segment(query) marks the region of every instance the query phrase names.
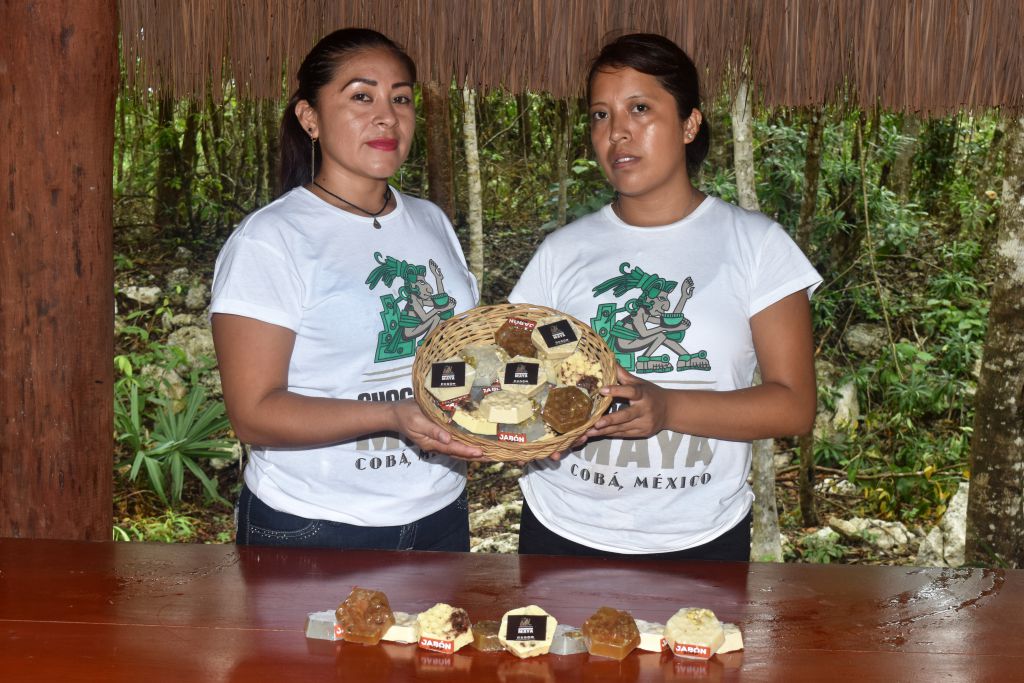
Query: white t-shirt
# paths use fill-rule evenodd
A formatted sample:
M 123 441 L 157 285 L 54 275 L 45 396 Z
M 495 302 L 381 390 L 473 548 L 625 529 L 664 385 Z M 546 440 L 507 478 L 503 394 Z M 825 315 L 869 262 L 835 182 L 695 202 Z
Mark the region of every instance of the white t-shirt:
M 374 229 L 370 218 L 358 217 L 329 205 L 301 186 L 245 218 L 225 244 L 216 262 L 210 313 L 237 314 L 287 328 L 297 334 L 288 369 L 288 390 L 302 395 L 356 400 L 395 401 L 412 397 L 410 370 L 418 344 L 430 330 L 454 312 L 443 312 L 448 297 L 456 299 L 455 313 L 474 307 L 478 300 L 478 289 L 450 223 L 438 206 L 394 191 L 396 209 L 378 219 L 382 228 Z M 278 510 L 308 518 L 323 519 L 365 526 L 390 526 L 411 523 L 455 501 L 465 487 L 465 462 L 424 452 L 392 433 L 368 435 L 324 448 L 254 448 L 244 474 L 246 484 L 260 500 Z
M 630 372 L 666 388 L 727 391 L 751 386 L 756 361 L 749 321 L 758 312 L 799 290 L 812 291 L 822 279 L 784 230 L 765 216 L 708 196 L 687 218 L 663 227 L 633 227 L 620 220 L 609 205 L 554 232 L 541 245 L 508 298 L 513 302 L 541 304 L 563 311 L 592 326 L 613 347 L 621 364 Z M 748 513 L 754 496 L 747 482 L 751 458 L 751 443 L 694 437 L 666 430 L 648 439 L 605 439 L 594 441 L 557 462 L 547 460 L 531 463 L 520 484 L 525 498 L 542 524 L 562 536 L 593 548 L 622 553 L 653 553 L 680 550 L 707 543 L 736 525 Z M 644 303 L 666 314 L 652 319 Z

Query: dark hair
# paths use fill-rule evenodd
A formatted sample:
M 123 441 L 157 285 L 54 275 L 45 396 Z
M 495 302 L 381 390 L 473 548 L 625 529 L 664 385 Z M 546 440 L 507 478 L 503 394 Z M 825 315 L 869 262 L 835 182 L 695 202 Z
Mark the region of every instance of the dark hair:
M 657 34 L 635 33 L 624 35 L 605 45 L 591 64 L 587 79 L 587 101 L 591 96 L 591 84 L 598 71 L 627 67 L 655 77 L 663 88 L 675 99 L 680 120 L 688 118 L 692 109 L 701 109 L 700 85 L 697 68 L 689 56 L 671 40 Z M 694 140 L 686 146 L 686 159 L 688 172 L 691 176 L 696 174 L 707 155 L 710 143 L 710 126 L 704 117 Z
M 297 73 L 298 87 L 289 100 L 283 115 L 280 130 L 280 163 L 278 175 L 279 193 L 283 193 L 312 180 L 310 173 L 313 149 L 308 132 L 303 129 L 295 113 L 295 107 L 299 101 L 305 100 L 316 109 L 320 90 L 332 81 L 338 69 L 345 59 L 356 53 L 380 47 L 391 52 L 408 71 L 411 82 L 416 80 L 416 65 L 401 47 L 379 32 L 363 28 L 345 28 L 334 31 L 320 40 L 305 57 Z M 320 154 L 316 153 L 318 166 Z

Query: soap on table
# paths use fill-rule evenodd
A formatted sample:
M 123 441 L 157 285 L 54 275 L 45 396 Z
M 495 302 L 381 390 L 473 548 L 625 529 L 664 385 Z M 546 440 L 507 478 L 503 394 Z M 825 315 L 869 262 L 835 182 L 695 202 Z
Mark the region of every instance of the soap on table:
M 540 362 L 534 359 L 520 355 L 512 358 L 504 365 L 499 375 L 500 387 L 505 391 L 512 391 L 522 393 L 528 396 L 532 396 L 538 393 L 547 382 L 547 376 L 542 367 Z
M 666 622 L 665 635 L 669 649 L 677 656 L 694 659 L 708 659 L 717 652 L 724 641 L 724 628 L 711 610 L 700 608 L 682 608 Z
M 716 654 L 723 654 L 743 649 L 742 633 L 736 624 L 724 623 L 722 625 L 724 633 L 724 640 L 721 646 L 717 650 Z
M 664 625 L 659 623 L 645 621 L 640 619 L 635 620 L 640 636 L 640 642 L 637 649 L 655 652 L 660 652 L 666 649 L 667 645 L 664 635 Z
M 479 412 L 488 420 L 495 423 L 504 423 L 517 424 L 526 420 L 534 414 L 536 407 L 535 403 L 526 395 L 513 391 L 498 391 L 485 395 L 480 403 Z
M 305 632 L 306 638 L 319 639 L 333 641 L 341 639 L 336 634 L 336 617 L 335 610 L 328 610 L 308 614 L 306 622 Z
M 377 645 L 385 632 L 396 622 L 385 593 L 379 591 L 356 587 L 336 610 L 336 616 L 339 634 L 343 640 L 370 645 Z
M 592 655 L 608 657 L 619 660 L 623 659 L 640 644 L 640 636 L 635 620 L 628 612 L 604 606 L 600 608 L 585 621 L 581 629 L 587 646 L 588 652 Z
M 419 614 L 417 620 L 420 630 L 419 647 L 429 650 L 446 653 L 453 653 L 474 640 L 469 617 L 465 609 L 453 607 L 444 603 L 438 603 L 426 611 Z
M 417 643 L 419 638 L 419 627 L 417 621 L 418 614 L 413 614 L 397 611 L 393 613 L 395 622 L 382 636 L 383 641 L 411 644 Z
M 586 653 L 587 647 L 582 633 L 578 627 L 565 624 L 557 624 L 549 653 L 553 655 L 570 655 Z
M 499 639 L 505 648 L 521 659 L 545 654 L 549 651 L 557 625 L 555 618 L 536 605 L 530 605 L 525 607 L 509 610 L 503 615 L 498 633 Z
M 531 335 L 531 341 L 537 349 L 541 358 L 562 359 L 571 356 L 577 349 L 581 335 L 579 329 L 563 316 L 550 316 L 539 319 Z
M 499 626 L 499 622 L 492 620 L 485 620 L 476 622 L 472 624 L 473 638 L 473 647 L 478 650 L 487 652 L 498 651 L 502 651 L 505 649 L 498 636 Z
M 523 356 L 534 358 L 537 356 L 537 350 L 532 341 L 531 335 L 535 325 L 533 321 L 521 318 L 509 317 L 495 333 L 495 343 L 503 349 L 510 357 Z
M 442 404 L 446 403 L 470 394 L 476 374 L 474 367 L 458 356 L 431 363 L 429 375 L 426 379 L 426 389 Z
M 583 390 L 574 386 L 552 388 L 548 393 L 542 412 L 543 420 L 556 431 L 563 434 L 586 423 L 590 417 L 593 406 L 591 399 Z

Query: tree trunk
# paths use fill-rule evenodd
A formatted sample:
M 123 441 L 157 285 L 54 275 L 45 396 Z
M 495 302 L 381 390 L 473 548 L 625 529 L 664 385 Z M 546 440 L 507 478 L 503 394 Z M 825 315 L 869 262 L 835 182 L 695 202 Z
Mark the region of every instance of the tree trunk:
M 759 210 L 759 203 L 757 198 L 753 149 L 752 107 L 749 96 L 749 88 L 746 80 L 741 80 L 732 104 L 733 139 L 734 166 L 736 177 L 738 202 L 741 207 L 755 211 Z
M 558 199 L 557 220 L 559 226 L 564 226 L 567 221 L 568 189 L 568 179 L 569 160 L 572 132 L 571 102 L 567 100 L 562 100 L 557 103 L 558 119 L 558 144 L 556 148 L 556 162 L 559 192 Z
M 437 82 L 427 82 L 422 87 L 426 123 L 427 171 L 429 198 L 442 209 L 451 221 L 455 221 L 454 175 L 452 165 L 452 149 L 449 104 L 449 89 Z
M 158 161 L 156 174 L 153 213 L 153 220 L 159 232 L 165 236 L 174 228 L 180 194 L 175 185 L 179 163 L 178 156 L 180 152 L 178 138 L 174 125 L 174 101 L 170 95 L 164 94 L 159 98 L 158 111 L 157 148 Z
M 279 161 L 279 131 L 281 118 L 280 103 L 274 100 L 268 100 L 263 103 L 263 121 L 265 145 L 265 156 L 263 160 L 263 164 L 266 174 L 265 191 L 266 202 L 271 200 L 276 195 L 276 172 Z M 261 206 L 265 201 L 260 201 Z
M 111 540 L 113 424 L 113 304 L 112 191 L 115 102 L 119 74 L 117 54 L 118 19 L 116 2 L 85 3 L 72 0 L 9 0 L 0 4 L 0 25 L 9 27 L 0 49 L 4 85 L 0 105 L 0 159 L 4 159 L 4 200 L 0 206 L 0 395 L 0 536 L 97 540 Z
M 520 144 L 524 161 L 529 161 L 532 154 L 532 134 L 530 104 L 529 93 L 524 92 L 516 95 Z
M 908 198 L 912 182 L 913 166 L 913 160 L 918 148 L 918 138 L 921 127 L 921 119 L 911 114 L 907 114 L 903 118 L 901 129 L 901 137 L 900 148 L 887 176 L 880 184 L 886 185 L 899 197 Z
M 463 116 L 463 129 L 468 187 L 469 211 L 468 215 L 469 233 L 469 251 L 468 262 L 470 270 L 477 279 L 481 291 L 483 291 L 483 273 L 484 269 L 483 248 L 482 203 L 482 187 L 477 137 L 476 114 L 476 96 L 474 91 L 468 88 L 463 88 L 464 111 Z
M 970 461 L 971 481 L 968 505 L 966 556 L 968 563 L 1024 568 L 1024 117 L 1010 119 L 1006 128 L 1004 171 L 998 234 L 993 255 L 996 274 L 992 289 L 988 328 L 983 354 L 982 368 L 975 400 L 974 434 Z

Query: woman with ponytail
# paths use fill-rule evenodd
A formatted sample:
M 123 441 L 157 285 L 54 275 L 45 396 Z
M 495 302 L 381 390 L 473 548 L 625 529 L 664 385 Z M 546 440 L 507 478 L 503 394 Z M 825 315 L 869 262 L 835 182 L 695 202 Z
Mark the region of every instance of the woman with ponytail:
M 586 435 L 586 446 L 561 458 L 531 463 L 520 483 L 525 498 L 520 529 L 520 553 L 626 556 L 665 559 L 748 560 L 753 492 L 748 484 L 752 440 L 809 432 L 815 415 L 816 397 L 809 296 L 821 279 L 781 226 L 759 213 L 746 211 L 699 191 L 690 181 L 709 150 L 710 130 L 702 115 L 697 67 L 671 40 L 653 34 L 630 34 L 607 44 L 591 65 L 587 83 L 591 140 L 598 161 L 617 194 L 610 204 L 548 236 L 529 264 L 508 299 L 550 306 L 586 321 L 607 340 L 619 360 L 618 384 L 599 389 L 617 401 Z M 760 365 L 763 384 L 751 387 L 755 365 Z
M 448 219 L 436 205 L 398 192 L 387 183 L 407 157 L 413 137 L 415 64 L 403 50 L 382 34 L 366 29 L 341 29 L 323 38 L 307 55 L 298 72 L 298 87 L 285 109 L 281 127 L 280 197 L 243 220 L 223 248 L 216 262 L 211 309 L 214 337 L 228 414 L 238 438 L 252 447 L 237 511 L 237 543 L 390 549 L 468 550 L 465 461 L 481 454 L 454 441 L 425 417 L 412 399 L 410 368 L 418 344 L 440 319 L 475 306 L 479 293 Z M 403 273 L 380 273 L 381 263 L 401 264 Z

